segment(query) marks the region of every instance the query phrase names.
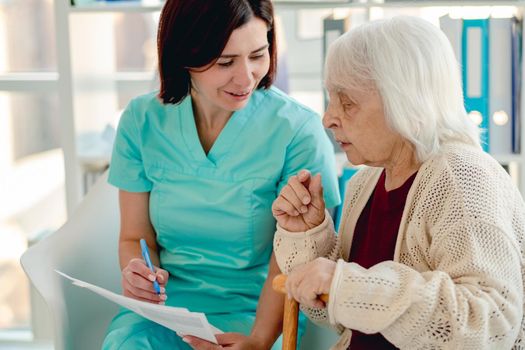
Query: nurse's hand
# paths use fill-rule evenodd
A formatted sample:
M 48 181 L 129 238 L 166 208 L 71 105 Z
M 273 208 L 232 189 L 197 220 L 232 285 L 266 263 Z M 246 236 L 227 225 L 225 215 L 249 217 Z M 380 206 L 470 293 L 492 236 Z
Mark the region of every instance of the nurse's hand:
M 128 297 L 147 302 L 159 304 L 164 304 L 167 297 L 165 293 L 165 287 L 167 283 L 169 274 L 167 271 L 157 267 L 155 267 L 156 273 L 154 274 L 150 271 L 143 259 L 135 258 L 130 260 L 127 266 L 122 271 L 122 285 L 123 295 Z M 161 294 L 157 295 L 152 284 L 155 279 L 160 285 Z
M 323 191 L 320 173 L 312 177 L 309 171 L 305 170 L 301 170 L 297 175 L 290 178 L 287 185 L 283 187 L 279 195 L 272 205 L 272 213 L 280 226 L 287 231 L 296 232 L 303 232 L 313 228 L 321 224 L 325 218 L 325 203 L 323 197 Z
M 191 346 L 194 350 L 215 350 L 220 349 L 243 350 L 263 350 L 264 346 L 254 338 L 238 333 L 225 333 L 223 334 L 217 334 L 216 338 L 219 345 L 209 342 L 200 338 L 186 335 L 182 339 Z

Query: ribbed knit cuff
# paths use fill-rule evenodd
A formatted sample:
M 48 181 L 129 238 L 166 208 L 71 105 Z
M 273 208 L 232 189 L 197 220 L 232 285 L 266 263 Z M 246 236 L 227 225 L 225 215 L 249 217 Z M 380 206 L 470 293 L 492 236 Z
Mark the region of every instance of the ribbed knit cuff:
M 276 228 L 277 233 L 285 237 L 290 238 L 303 238 L 311 236 L 323 231 L 332 224 L 330 214 L 325 209 L 325 217 L 322 223 L 315 227 L 309 230 L 305 231 L 292 232 L 287 230 L 283 228 L 277 223 Z
M 339 288 L 342 272 L 343 267 L 346 263 L 343 259 L 339 259 L 337 262 L 336 268 L 333 276 L 329 294 L 329 301 L 327 307 L 327 311 L 330 324 L 335 325 L 337 324 L 335 314 L 336 310 L 335 309 L 337 292 Z

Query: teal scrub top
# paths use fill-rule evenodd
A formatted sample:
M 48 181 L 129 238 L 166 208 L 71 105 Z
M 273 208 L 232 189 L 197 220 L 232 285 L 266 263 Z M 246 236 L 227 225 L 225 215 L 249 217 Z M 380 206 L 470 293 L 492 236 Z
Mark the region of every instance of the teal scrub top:
M 166 305 L 187 308 L 191 311 L 204 312 L 213 325 L 226 332 L 234 331 L 248 334 L 251 328 L 260 292 L 266 277 L 275 229 L 275 221 L 271 212 L 272 203 L 290 176 L 297 174 L 301 169 L 309 169 L 313 174 L 321 173 L 327 207 L 334 207 L 340 203 L 333 148 L 317 115 L 275 88 L 255 91 L 246 106 L 233 114 L 207 154 L 203 150 L 198 135 L 190 95 L 177 105 L 163 105 L 154 93 L 141 96 L 131 101 L 120 120 L 109 172 L 109 182 L 120 189 L 131 192 L 150 192 L 150 218 L 156 233 L 161 267 L 169 272 L 170 276 L 166 288 L 168 297 Z

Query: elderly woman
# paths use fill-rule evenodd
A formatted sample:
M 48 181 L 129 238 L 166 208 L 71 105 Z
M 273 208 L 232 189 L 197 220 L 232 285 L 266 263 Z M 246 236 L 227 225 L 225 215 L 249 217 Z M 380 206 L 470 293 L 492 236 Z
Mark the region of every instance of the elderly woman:
M 280 269 L 289 275 L 286 286 L 289 296 L 299 301 L 312 320 L 328 322 L 342 333 L 335 349 L 478 349 L 524 348 L 523 297 L 523 251 L 525 224 L 525 207 L 522 197 L 503 168 L 480 148 L 477 128 L 471 123 L 464 109 L 459 70 L 450 45 L 442 32 L 426 21 L 410 17 L 396 17 L 391 19 L 372 22 L 351 30 L 332 45 L 327 58 L 326 83 L 331 100 L 324 118 L 324 125 L 331 129 L 351 163 L 367 165 L 349 181 L 339 235 L 335 235 L 331 219 L 325 212 L 320 176 L 303 171 L 289 181 L 273 204 L 273 213 L 278 222 L 274 248 Z M 317 296 L 329 293 L 329 302 L 325 305 Z

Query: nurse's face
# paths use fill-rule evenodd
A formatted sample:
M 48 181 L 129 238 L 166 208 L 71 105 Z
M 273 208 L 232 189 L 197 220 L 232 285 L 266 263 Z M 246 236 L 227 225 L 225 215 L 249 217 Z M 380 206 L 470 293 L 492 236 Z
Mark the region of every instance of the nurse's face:
M 192 96 L 197 95 L 199 102 L 206 105 L 202 107 L 233 112 L 244 107 L 261 80 L 268 73 L 270 62 L 267 35 L 268 28 L 265 22 L 258 18 L 254 17 L 249 22 L 233 31 L 221 55 L 215 63 L 208 67 L 201 67 L 206 70 L 198 69 L 190 70 L 192 86 Z

